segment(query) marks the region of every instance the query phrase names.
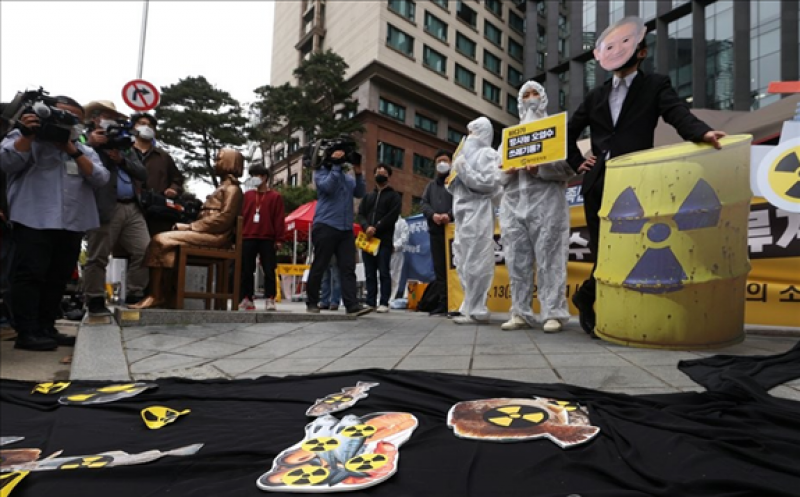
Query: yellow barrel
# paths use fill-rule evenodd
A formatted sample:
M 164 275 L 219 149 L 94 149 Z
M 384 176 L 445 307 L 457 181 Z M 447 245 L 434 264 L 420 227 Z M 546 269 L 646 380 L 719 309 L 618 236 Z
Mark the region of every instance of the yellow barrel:
M 627 346 L 669 349 L 693 349 L 716 348 L 741 342 L 744 336 L 745 290 L 749 264 L 747 238 L 750 199 L 750 134 L 722 138 L 722 150 L 692 143 L 661 147 L 616 158 L 608 162 L 602 206 L 597 271 L 597 333 L 602 339 Z

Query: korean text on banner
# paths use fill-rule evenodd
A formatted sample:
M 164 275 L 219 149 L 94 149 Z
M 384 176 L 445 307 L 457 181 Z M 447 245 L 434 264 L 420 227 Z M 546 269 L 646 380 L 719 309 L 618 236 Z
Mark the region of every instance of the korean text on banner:
M 502 145 L 503 151 L 502 169 L 522 168 L 531 165 L 542 164 L 566 159 L 567 113 L 563 112 L 534 122 L 522 124 L 503 129 Z

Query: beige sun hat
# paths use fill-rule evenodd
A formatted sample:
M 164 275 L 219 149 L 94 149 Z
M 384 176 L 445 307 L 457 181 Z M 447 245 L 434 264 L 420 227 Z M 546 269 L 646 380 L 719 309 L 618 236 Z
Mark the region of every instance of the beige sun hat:
M 114 113 L 117 119 L 128 119 L 128 116 L 118 111 L 117 110 L 113 102 L 109 100 L 96 100 L 89 103 L 84 107 L 86 116 L 91 116 L 93 112 L 98 111 L 110 111 Z

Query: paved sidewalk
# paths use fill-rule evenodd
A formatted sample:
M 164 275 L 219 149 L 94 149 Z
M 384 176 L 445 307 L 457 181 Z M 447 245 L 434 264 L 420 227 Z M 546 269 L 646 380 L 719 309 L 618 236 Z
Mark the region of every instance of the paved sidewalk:
M 698 391 L 702 389 L 676 368 L 678 361 L 719 354 L 758 355 L 782 353 L 797 343 L 797 337 L 751 335 L 741 344 L 717 350 L 695 351 L 672 351 L 630 348 L 590 339 L 572 321 L 562 333 L 545 334 L 540 330 L 502 332 L 498 326 L 506 316 L 497 315 L 491 325 L 460 326 L 445 318 L 404 311 L 393 311 L 388 314 L 371 314 L 355 321 L 336 321 L 250 324 L 246 323 L 125 327 L 109 326 L 85 326 L 80 330 L 72 371 L 72 379 L 140 380 L 174 376 L 198 379 L 298 375 L 370 368 L 438 371 L 542 383 L 563 382 L 601 390 L 634 394 Z M 774 389 L 774 395 L 800 400 L 800 380 Z M 304 304 L 281 304 L 281 311 L 302 312 Z

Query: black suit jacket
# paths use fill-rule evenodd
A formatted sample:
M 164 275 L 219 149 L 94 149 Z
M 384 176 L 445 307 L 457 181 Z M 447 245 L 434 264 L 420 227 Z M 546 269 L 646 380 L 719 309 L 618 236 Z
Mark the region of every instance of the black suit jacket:
M 640 70 L 631 84 L 615 127 L 612 121 L 609 99 L 612 88 L 612 78 L 589 92 L 580 106 L 571 116 L 568 126 L 568 162 L 575 172 L 584 160 L 577 145 L 578 138 L 586 127 L 590 127 L 592 152 L 597 158 L 596 165 L 584 176 L 582 189 L 584 196 L 596 186 L 602 191 L 606 154 L 610 153 L 611 158 L 625 154 L 652 148 L 654 144 L 654 133 L 660 117 L 673 126 L 684 140 L 699 142 L 711 128 L 693 115 L 685 101 L 679 98 L 668 77 L 660 74 L 648 74 Z

